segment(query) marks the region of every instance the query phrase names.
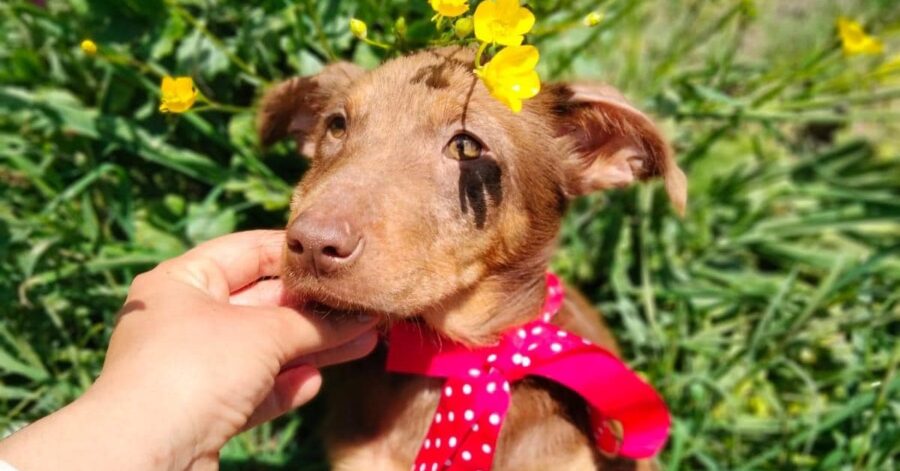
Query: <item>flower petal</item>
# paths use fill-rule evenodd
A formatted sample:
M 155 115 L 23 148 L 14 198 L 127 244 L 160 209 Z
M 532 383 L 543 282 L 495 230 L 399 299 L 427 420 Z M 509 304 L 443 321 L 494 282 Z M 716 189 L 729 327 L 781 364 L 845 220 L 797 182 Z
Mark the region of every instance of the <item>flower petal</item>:
M 429 2 L 434 10 L 440 15 L 447 17 L 455 17 L 463 14 L 469 9 L 468 0 L 431 0 Z
M 496 0 L 497 13 L 499 18 L 509 18 L 516 14 L 521 7 L 519 0 Z
M 194 87 L 192 78 L 188 77 L 180 77 L 175 79 L 175 83 L 174 87 L 175 93 L 179 99 L 184 99 L 189 97 L 194 94 Z
M 514 113 L 518 113 L 521 111 L 523 104 L 522 100 L 514 97 L 507 97 L 505 102 Z
M 476 38 L 480 41 L 489 43 L 494 41 L 492 24 L 496 17 L 496 4 L 491 1 L 484 1 L 478 5 L 474 14 L 474 28 Z
M 170 76 L 164 76 L 162 80 L 161 87 L 161 92 L 164 96 L 168 94 L 172 94 L 175 86 L 175 79 Z
M 515 46 L 504 48 L 493 58 L 491 62 L 497 61 L 497 67 L 501 68 L 509 74 L 517 74 L 528 71 L 533 70 L 539 61 L 539 51 L 535 46 L 529 45 L 523 46 Z
M 534 97 L 540 92 L 541 87 L 539 75 L 533 70 L 528 73 L 521 76 L 517 79 L 518 84 L 521 89 L 518 93 L 517 96 L 522 99 L 528 99 Z
M 520 8 L 513 17 L 514 19 L 512 30 L 517 34 L 523 35 L 529 32 L 534 25 L 536 20 L 534 15 L 528 8 Z
M 520 46 L 524 39 L 524 36 L 520 35 L 512 34 L 507 34 L 503 35 L 496 35 L 495 40 L 498 44 L 506 46 Z

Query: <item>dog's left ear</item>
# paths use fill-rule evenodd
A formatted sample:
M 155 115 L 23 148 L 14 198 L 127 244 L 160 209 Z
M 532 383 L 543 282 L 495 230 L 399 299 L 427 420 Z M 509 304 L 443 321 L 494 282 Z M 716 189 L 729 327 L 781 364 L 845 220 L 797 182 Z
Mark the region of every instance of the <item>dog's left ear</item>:
M 624 187 L 636 181 L 661 176 L 665 181 L 665 186 L 670 199 L 678 214 L 683 215 L 686 207 L 687 187 L 686 177 L 674 160 L 671 148 L 657 127 L 649 117 L 635 108 L 614 88 L 602 85 L 563 84 L 550 87 L 556 119 L 556 130 L 560 138 L 568 141 L 566 161 L 566 192 L 571 196 L 612 188 Z

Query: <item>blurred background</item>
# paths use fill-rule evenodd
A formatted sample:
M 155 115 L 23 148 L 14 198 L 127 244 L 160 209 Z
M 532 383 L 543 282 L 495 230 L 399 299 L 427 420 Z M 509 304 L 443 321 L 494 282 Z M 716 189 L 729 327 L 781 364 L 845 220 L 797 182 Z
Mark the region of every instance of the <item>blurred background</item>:
M 674 433 L 660 460 L 666 469 L 897 469 L 900 450 L 900 341 L 900 7 L 896 0 L 658 0 L 556 1 L 526 1 L 539 20 L 530 41 L 540 48 L 543 80 L 596 79 L 612 83 L 661 121 L 690 180 L 689 211 L 683 220 L 673 214 L 658 183 L 583 199 L 572 205 L 553 267 L 592 298 L 616 332 L 630 362 L 662 392 L 674 413 Z M 291 188 L 306 168 L 289 143 L 262 151 L 254 133 L 254 105 L 262 90 L 284 77 L 314 73 L 331 60 L 348 59 L 368 67 L 433 40 L 432 10 L 426 1 L 224 0 L 4 0 L 0 8 L 0 204 L 0 438 L 76 398 L 98 373 L 115 316 L 133 276 L 205 239 L 240 229 L 283 227 Z M 221 454 L 225 469 L 326 469 L 316 435 L 319 409 L 314 406 L 233 439 Z M 160 78 L 166 75 L 190 76 L 212 103 L 180 115 L 159 114 Z M 370 38 L 393 46 L 387 51 L 356 40 L 347 26 L 351 16 L 367 22 Z M 836 25 L 840 16 L 857 23 L 860 34 L 841 36 Z M 581 24 L 591 11 L 603 14 L 596 27 Z M 97 53 L 78 46 L 85 38 L 96 42 Z

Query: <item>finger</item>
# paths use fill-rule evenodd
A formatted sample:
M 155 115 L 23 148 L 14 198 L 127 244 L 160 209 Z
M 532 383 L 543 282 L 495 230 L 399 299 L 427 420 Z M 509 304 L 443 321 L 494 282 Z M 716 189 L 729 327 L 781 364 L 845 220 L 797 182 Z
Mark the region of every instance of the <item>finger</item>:
M 322 380 L 320 373 L 316 368 L 306 365 L 302 365 L 284 371 L 277 376 L 272 390 L 252 414 L 244 428 L 246 430 L 272 420 L 297 407 L 311 400 L 321 388 Z
M 336 347 L 306 355 L 297 358 L 286 365 L 286 368 L 304 364 L 312 365 L 319 368 L 341 363 L 352 361 L 366 356 L 374 350 L 378 340 L 378 334 L 374 331 L 368 331 L 350 341 Z
M 231 293 L 239 290 L 263 277 L 279 275 L 281 270 L 282 253 L 284 242 L 284 231 L 259 230 L 236 233 L 217 238 L 203 243 L 181 256 L 161 264 L 156 270 L 161 270 L 166 274 L 204 290 L 219 300 L 226 301 Z
M 266 345 L 275 349 L 274 354 L 282 366 L 296 358 L 336 347 L 352 340 L 375 326 L 377 319 L 373 316 L 363 314 L 326 317 L 312 313 L 305 313 L 286 307 L 234 307 L 245 311 L 239 313 L 238 319 L 244 323 L 242 327 L 245 331 L 266 339 Z
M 255 306 L 285 306 L 289 305 L 289 300 L 285 295 L 283 283 L 280 279 L 272 279 L 268 280 L 263 280 L 248 286 L 230 295 L 229 303 L 234 305 Z

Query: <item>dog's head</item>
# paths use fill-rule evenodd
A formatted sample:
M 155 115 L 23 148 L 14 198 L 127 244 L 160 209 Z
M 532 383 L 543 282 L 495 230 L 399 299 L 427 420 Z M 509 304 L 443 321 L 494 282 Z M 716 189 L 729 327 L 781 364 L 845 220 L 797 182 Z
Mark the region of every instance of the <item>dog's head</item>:
M 405 317 L 420 316 L 450 336 L 471 341 L 490 336 L 498 325 L 523 319 L 543 295 L 543 275 L 568 199 L 585 193 L 628 185 L 639 180 L 661 175 L 677 211 L 684 211 L 686 179 L 672 158 L 669 147 L 652 121 L 609 86 L 548 85 L 516 115 L 494 98 L 472 72 L 473 51 L 457 47 L 423 52 L 393 60 L 368 73 L 346 62 L 329 66 L 316 76 L 294 78 L 274 87 L 263 99 L 259 120 L 260 137 L 264 145 L 290 135 L 313 164 L 294 192 L 286 241 L 284 281 L 287 291 L 325 306 Z

